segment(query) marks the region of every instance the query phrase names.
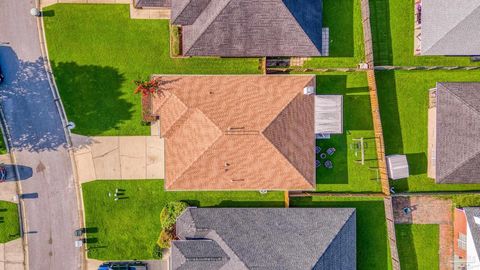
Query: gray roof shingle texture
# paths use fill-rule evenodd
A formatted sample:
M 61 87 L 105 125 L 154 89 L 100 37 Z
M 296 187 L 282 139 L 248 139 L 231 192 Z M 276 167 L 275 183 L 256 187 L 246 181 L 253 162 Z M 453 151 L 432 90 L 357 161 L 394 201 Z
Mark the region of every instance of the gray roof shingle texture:
M 437 131 L 436 144 L 436 183 L 480 183 L 480 140 L 478 139 L 480 134 L 480 83 L 437 83 L 437 103 L 436 107 L 437 113 L 436 127 Z
M 479 256 L 480 258 L 480 225 L 475 223 L 474 217 L 476 217 L 480 218 L 480 207 L 465 207 L 464 210 L 467 218 L 467 222 L 472 234 L 473 241 L 477 252 L 477 256 Z
M 145 7 L 152 8 L 164 7 L 166 8 L 171 7 L 172 0 L 136 0 L 134 1 L 135 7 L 141 8 Z
M 422 21 L 421 50 L 423 55 L 480 55 L 480 39 L 477 34 L 480 33 L 480 0 L 464 0 L 459 3 L 455 3 L 450 0 L 422 0 L 422 13 L 421 17 Z
M 214 253 L 209 263 L 216 263 L 216 267 L 228 260 L 224 265 L 217 269 L 287 269 L 291 270 L 302 269 L 318 269 L 345 270 L 356 269 L 356 220 L 355 209 L 345 208 L 188 208 L 177 220 L 177 233 L 180 240 L 172 242 L 172 259 L 173 269 L 205 269 L 203 263 L 209 260 L 188 260 L 182 259 L 193 253 L 198 257 L 207 258 L 210 253 Z M 215 247 L 214 251 L 208 250 L 201 251 L 194 242 L 213 239 L 223 251 L 224 255 Z M 194 253 L 187 246 L 192 242 Z M 184 244 L 183 248 L 178 248 L 178 243 Z M 188 268 L 183 267 L 188 264 Z
M 320 56 L 322 39 L 322 1 L 300 0 L 183 0 L 177 1 L 172 2 L 172 23 L 182 25 L 183 47 L 183 54 L 189 56 L 211 56 L 244 57 L 267 56 Z

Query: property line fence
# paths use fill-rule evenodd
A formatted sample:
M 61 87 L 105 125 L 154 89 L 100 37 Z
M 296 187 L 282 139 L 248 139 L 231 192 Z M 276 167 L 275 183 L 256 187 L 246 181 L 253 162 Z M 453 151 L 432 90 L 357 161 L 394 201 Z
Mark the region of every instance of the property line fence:
M 384 199 L 384 205 L 387 228 L 392 266 L 393 270 L 401 270 L 397 247 L 394 221 L 392 200 L 388 178 L 386 165 L 384 139 L 380 113 L 375 73 L 373 46 L 373 42 L 371 29 L 369 0 L 361 0 L 362 23 L 364 36 L 365 60 L 368 67 L 367 75 L 372 116 L 375 136 L 375 140 L 380 178 L 383 192 L 386 195 Z

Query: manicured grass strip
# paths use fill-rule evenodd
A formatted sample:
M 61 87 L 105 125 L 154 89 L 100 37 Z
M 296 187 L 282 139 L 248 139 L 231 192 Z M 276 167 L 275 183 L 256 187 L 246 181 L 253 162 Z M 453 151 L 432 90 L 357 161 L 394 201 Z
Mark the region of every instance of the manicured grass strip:
M 409 191 L 413 192 L 426 191 L 447 191 L 480 190 L 480 184 L 436 184 L 433 179 L 427 178 L 428 112 L 428 90 L 435 87 L 437 82 L 463 82 L 480 81 L 480 71 L 384 71 L 376 73 L 377 84 L 386 151 L 386 155 L 395 154 L 406 154 L 411 175 L 408 179 L 391 181 L 391 185 L 395 187 L 396 191 Z
M 0 154 L 6 154 L 7 152 L 6 141 L 5 143 L 4 139 L 1 129 L 0 131 Z
M 356 67 L 364 58 L 363 31 L 361 20 L 360 0 L 323 0 L 323 27 L 328 27 L 330 40 L 328 57 L 316 57 L 306 62 L 304 66 L 309 68 L 336 67 Z
M 397 242 L 397 247 L 398 249 L 401 268 L 406 270 L 411 269 L 439 269 L 439 225 L 433 224 L 397 224 L 395 226 Z
M 307 197 L 303 198 L 292 198 L 290 205 L 292 207 L 346 207 L 356 209 L 357 227 L 357 270 L 382 270 L 391 269 L 391 263 L 390 259 L 388 242 L 383 199 L 365 197 L 361 198 L 320 197 Z
M 374 46 L 374 56 L 376 65 L 420 66 L 479 66 L 480 62 L 471 62 L 469 57 L 431 56 L 414 56 L 414 0 L 370 0 L 370 5 L 372 34 Z
M 183 201 L 192 206 L 203 207 L 284 207 L 283 192 L 269 192 L 263 195 L 258 192 L 237 192 L 233 191 L 223 192 L 164 192 L 164 181 L 160 180 L 143 181 L 139 180 L 129 181 L 122 181 L 97 181 L 86 183 L 82 185 L 85 210 L 86 225 L 88 234 L 88 258 L 103 260 L 151 259 L 161 229 L 160 220 L 160 212 L 167 202 L 174 201 Z M 114 193 L 117 188 L 122 190 L 122 199 L 114 201 Z
M 259 59 L 221 58 L 205 58 L 171 59 L 169 51 L 170 45 L 169 20 L 133 20 L 129 18 L 129 5 L 112 5 L 56 4 L 45 9 L 48 15 L 44 18 L 49 54 L 57 84 L 69 119 L 76 123 L 75 133 L 86 135 L 149 135 L 149 127 L 141 125 L 141 116 L 140 97 L 133 94 L 134 87 L 133 80 L 146 79 L 152 74 L 246 74 L 259 73 Z
M 4 201 L 0 201 L 0 243 L 5 243 L 12 240 L 16 239 L 20 237 L 20 228 L 17 204 Z

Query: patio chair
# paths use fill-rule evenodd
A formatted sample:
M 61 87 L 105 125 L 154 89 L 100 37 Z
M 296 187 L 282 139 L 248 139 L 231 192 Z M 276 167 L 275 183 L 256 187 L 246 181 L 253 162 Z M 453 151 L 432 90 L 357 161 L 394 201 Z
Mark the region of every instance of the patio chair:
M 330 149 L 329 147 L 326 151 L 326 153 L 330 156 L 331 156 L 335 153 L 336 149 L 332 147 Z
M 333 164 L 332 161 L 328 160 L 326 160 L 324 164 L 324 166 L 328 169 L 332 169 L 333 168 Z
M 317 169 L 320 165 L 322 163 L 318 160 L 316 160 L 315 162 L 316 164 Z
M 323 153 L 321 153 L 320 156 L 321 159 L 325 159 L 327 156 L 327 154 Z
M 321 152 L 321 147 L 317 146 L 315 146 L 315 153 L 318 154 Z

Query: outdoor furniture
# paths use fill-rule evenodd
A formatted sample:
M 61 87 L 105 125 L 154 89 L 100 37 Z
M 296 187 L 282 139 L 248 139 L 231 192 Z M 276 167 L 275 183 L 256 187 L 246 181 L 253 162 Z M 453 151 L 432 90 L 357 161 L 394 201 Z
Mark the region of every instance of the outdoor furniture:
M 321 152 L 321 148 L 319 146 L 315 146 L 315 153 L 318 154 Z
M 316 164 L 317 169 L 320 165 L 322 163 L 318 160 L 316 160 L 315 162 Z
M 333 148 L 328 148 L 326 151 L 326 153 L 330 156 L 331 156 L 335 153 L 336 149 L 332 147 Z
M 325 159 L 327 157 L 326 153 L 321 153 L 320 156 L 321 159 Z
M 328 160 L 326 160 L 324 164 L 324 166 L 328 169 L 332 169 L 333 168 L 333 164 L 332 161 Z

